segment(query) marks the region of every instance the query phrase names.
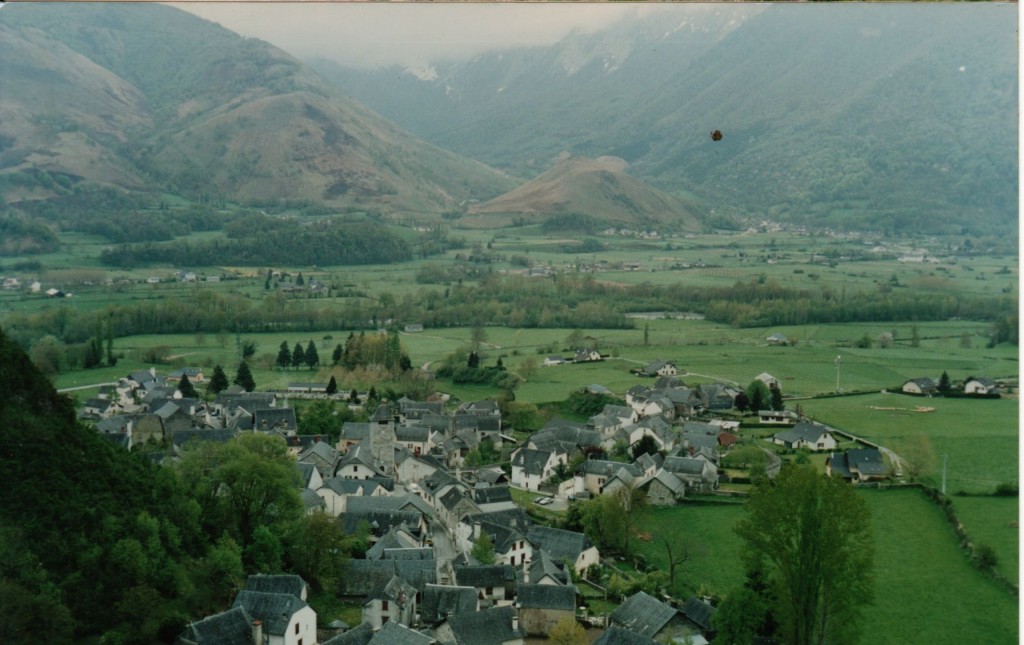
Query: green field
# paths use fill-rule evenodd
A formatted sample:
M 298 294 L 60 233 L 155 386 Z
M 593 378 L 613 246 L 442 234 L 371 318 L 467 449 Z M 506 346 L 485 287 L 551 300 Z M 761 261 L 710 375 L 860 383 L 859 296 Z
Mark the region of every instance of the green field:
M 955 642 L 1018 643 L 1017 600 L 970 564 L 942 512 L 917 489 L 862 492 L 871 509 L 876 548 L 874 573 L 876 596 L 874 604 L 866 610 L 861 642 L 902 644 L 907 643 L 950 643 Z M 741 543 L 731 529 L 744 512 L 740 506 L 684 506 L 651 511 L 638 529 L 651 532 L 653 541 L 636 545 L 655 568 L 667 571 L 667 559 L 658 538 L 662 535 L 678 536 L 689 542 L 695 555 L 683 567 L 682 582 L 676 591 L 682 597 L 701 588 L 723 594 L 743 583 L 743 572 L 739 556 Z
M 801 401 L 804 412 L 814 419 L 892 448 L 899 454 L 914 437 L 925 437 L 934 452 L 933 467 L 921 477 L 924 482 L 937 487 L 941 484 L 942 455 L 947 455 L 947 492 L 951 494 L 961 491 L 990 493 L 1000 482 L 1017 482 L 1018 466 L 1018 401 L 1014 399 L 984 400 L 932 398 L 919 398 L 890 393 Z M 935 408 L 933 412 L 917 413 L 910 410 L 919 405 Z M 900 410 L 876 410 L 871 408 L 904 408 Z

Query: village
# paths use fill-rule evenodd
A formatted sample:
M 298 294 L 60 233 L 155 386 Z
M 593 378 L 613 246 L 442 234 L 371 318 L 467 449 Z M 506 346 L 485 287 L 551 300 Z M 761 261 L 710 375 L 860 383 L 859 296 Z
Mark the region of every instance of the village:
M 722 461 L 743 442 L 735 410 L 750 406 L 742 387 L 720 382 L 687 387 L 673 361 L 658 359 L 635 371 L 644 381 L 626 391 L 625 405 L 607 405 L 585 423 L 557 418 L 518 442 L 495 400 L 456 403 L 441 393 L 426 400 L 373 401 L 369 393 L 328 395 L 325 383 L 291 383 L 285 392 L 248 392 L 236 384 L 209 401 L 182 395 L 208 382 L 202 368 L 185 367 L 161 376 L 154 369 L 137 371 L 106 387 L 81 407 L 79 418 L 93 423 L 101 436 L 124 448 L 167 446 L 148 453 L 157 463 L 173 463 L 192 442 L 227 442 L 244 433 L 279 436 L 293 458 L 306 514 L 326 513 L 348 534 L 367 531 L 369 550 L 347 562 L 337 595 L 363 607 L 358 626 L 335 620 L 322 624 L 307 600 L 307 584 L 298 575 L 253 574 L 228 611 L 192 620 L 179 643 L 453 643 L 461 645 L 528 642 L 576 624 L 603 631 L 594 643 L 710 642 L 715 608 L 706 597 L 679 598 L 637 590 L 608 614 L 590 612 L 580 588 L 601 591 L 599 572 L 606 557 L 585 534 L 539 522 L 535 507 L 560 513 L 576 502 L 631 491 L 652 507 L 677 505 L 694 496 L 729 495 L 719 487 L 730 480 Z M 781 404 L 781 382 L 766 371 L 755 377 L 770 394 L 748 418 L 762 428 L 778 427 L 763 439 L 763 477 L 775 477 L 782 463 L 778 452 L 827 454 L 825 472 L 858 483 L 902 477 L 905 462 L 890 450 L 804 418 Z M 292 399 L 340 399 L 374 405 L 364 422 L 345 422 L 336 443 L 322 435 L 301 434 Z M 926 396 L 937 393 L 938 382 L 928 377 L 904 382 L 903 393 Z M 552 370 L 565 363 L 601 360 L 599 353 L 580 349 L 572 359 L 550 356 L 544 363 Z M 968 394 L 989 395 L 999 388 L 991 379 L 971 378 L 961 386 Z M 611 392 L 594 383 L 582 389 L 597 397 Z M 504 463 L 481 463 L 480 455 L 499 456 L 508 455 Z M 837 451 L 840 442 L 856 440 L 858 447 Z

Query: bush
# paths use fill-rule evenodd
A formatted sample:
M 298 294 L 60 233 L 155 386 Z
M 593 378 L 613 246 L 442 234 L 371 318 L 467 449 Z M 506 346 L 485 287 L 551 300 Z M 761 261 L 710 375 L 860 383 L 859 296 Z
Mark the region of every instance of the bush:
M 995 492 L 995 496 L 1018 496 L 1018 485 L 1014 482 L 1004 482 L 997 485 Z

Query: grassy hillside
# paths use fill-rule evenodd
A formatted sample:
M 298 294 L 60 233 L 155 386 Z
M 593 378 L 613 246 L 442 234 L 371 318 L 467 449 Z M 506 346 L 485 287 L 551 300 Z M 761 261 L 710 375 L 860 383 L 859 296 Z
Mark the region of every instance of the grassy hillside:
M 521 223 L 536 220 L 546 221 L 550 215 L 581 213 L 600 224 L 665 230 L 694 231 L 700 227 L 695 212 L 702 209 L 675 196 L 662 192 L 627 174 L 625 161 L 614 157 L 602 157 L 595 160 L 570 156 L 531 181 L 507 193 L 481 204 L 470 207 L 470 215 L 497 213 L 515 214 L 514 221 Z M 495 221 L 491 219 L 469 217 L 461 221 L 471 220 Z
M 7 202 L 45 198 L 74 199 L 78 183 L 98 183 L 125 188 L 269 205 L 283 202 L 324 204 L 343 209 L 370 209 L 387 213 L 447 211 L 468 199 L 488 199 L 513 187 L 516 182 L 496 171 L 423 142 L 338 92 L 302 63 L 262 41 L 243 38 L 209 22 L 165 5 L 20 5 L 0 16 L 5 62 L 0 68 L 0 80 L 6 88 L 0 131 L 0 189 Z

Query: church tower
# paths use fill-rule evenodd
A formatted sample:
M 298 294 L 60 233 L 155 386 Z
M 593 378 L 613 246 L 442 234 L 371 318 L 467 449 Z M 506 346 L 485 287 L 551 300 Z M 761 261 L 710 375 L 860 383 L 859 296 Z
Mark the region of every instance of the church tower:
M 375 465 L 386 475 L 392 478 L 395 474 L 395 467 L 394 452 L 396 440 L 395 425 L 395 420 L 390 411 L 389 404 L 385 401 L 380 404 L 370 420 L 370 442 L 371 454 Z

